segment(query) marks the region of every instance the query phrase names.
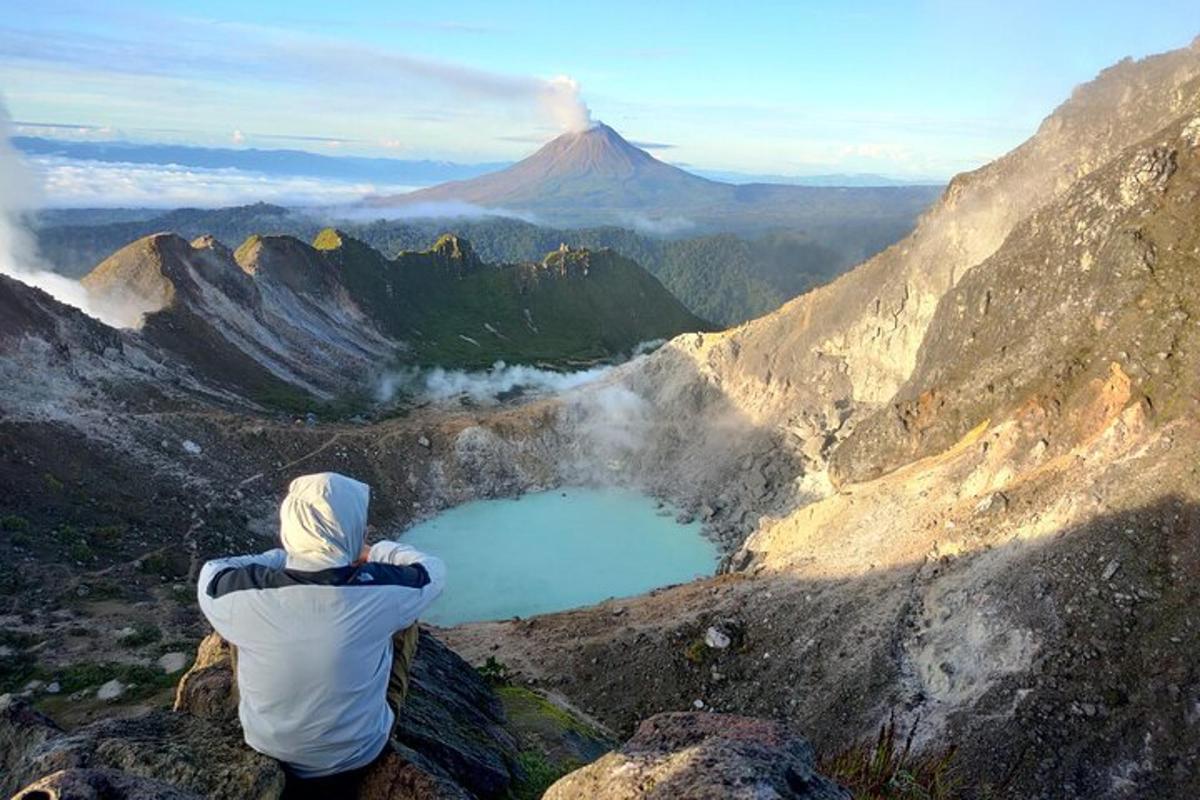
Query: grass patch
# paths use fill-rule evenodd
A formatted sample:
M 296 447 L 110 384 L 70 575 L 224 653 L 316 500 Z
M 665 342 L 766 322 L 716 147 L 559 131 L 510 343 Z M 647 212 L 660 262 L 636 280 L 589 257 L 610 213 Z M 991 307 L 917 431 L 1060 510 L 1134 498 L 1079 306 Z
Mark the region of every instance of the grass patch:
M 25 532 L 29 530 L 30 526 L 28 520 L 23 517 L 16 515 L 7 515 L 0 519 L 0 530 L 7 532 Z
M 179 675 L 168 675 L 156 667 L 141 665 L 106 662 L 73 664 L 53 672 L 45 672 L 38 676 L 45 680 L 59 680 L 63 693 L 69 694 L 78 691 L 94 689 L 115 678 L 128 688 L 121 699 L 134 700 L 146 697 L 166 688 L 174 687 Z
M 817 771 L 849 788 L 856 800 L 956 800 L 961 797 L 961 781 L 955 772 L 953 762 L 956 750 L 953 744 L 942 751 L 918 755 L 913 754 L 911 749 L 916 727 L 910 729 L 902 744 L 897 737 L 897 727 L 894 715 L 881 728 L 875 743 L 863 742 L 831 757 L 820 759 Z
M 80 583 L 79 588 L 83 593 L 76 591 L 70 595 L 70 602 L 74 603 L 126 598 L 129 594 L 128 586 L 116 580 L 109 578 L 100 577 L 87 580 Z
M 555 781 L 582 765 L 577 762 L 553 763 L 540 753 L 533 751 L 527 751 L 519 754 L 517 758 L 518 764 L 525 777 L 513 785 L 510 796 L 515 800 L 538 800 Z
M 87 535 L 87 539 L 90 544 L 96 547 L 107 548 L 114 547 L 119 544 L 126 532 L 126 526 L 118 524 L 112 524 L 94 527 Z
M 708 661 L 712 654 L 712 650 L 706 644 L 703 638 L 699 638 L 692 641 L 684 650 L 684 657 L 691 663 L 695 665 L 702 665 Z
M 525 728 L 536 727 L 536 723 L 548 724 L 561 731 L 571 731 L 589 738 L 596 738 L 598 733 L 566 711 L 532 690 L 513 685 L 497 686 L 495 691 L 504 704 L 507 715 L 513 722 Z
M 186 556 L 177 551 L 160 551 L 145 556 L 138 563 L 138 570 L 144 574 L 156 576 L 165 580 L 177 580 L 187 575 L 188 567 Z
M 159 641 L 162 637 L 162 632 L 157 626 L 148 623 L 140 622 L 133 626 L 133 632 L 120 638 L 120 642 L 124 647 L 135 648 L 142 647 Z
M 0 596 L 10 596 L 18 594 L 28 585 L 28 581 L 25 576 L 18 568 L 7 566 L 5 567 L 0 567 Z

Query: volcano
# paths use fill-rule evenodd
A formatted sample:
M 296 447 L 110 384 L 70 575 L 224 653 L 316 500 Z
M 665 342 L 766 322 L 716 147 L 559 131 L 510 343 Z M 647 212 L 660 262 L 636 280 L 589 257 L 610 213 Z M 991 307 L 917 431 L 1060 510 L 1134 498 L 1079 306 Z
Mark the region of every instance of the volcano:
M 681 223 L 679 227 L 715 227 L 734 229 L 801 222 L 807 223 L 902 217 L 913 219 L 941 191 L 935 186 L 880 187 L 820 187 L 767 184 L 737 185 L 706 179 L 659 160 L 645 150 L 634 145 L 609 126 L 599 122 L 586 130 L 564 133 L 510 167 L 467 180 L 449 182 L 405 194 L 370 198 L 369 206 L 436 207 L 442 204 L 462 204 L 506 212 L 529 212 L 544 220 L 565 224 L 635 224 L 640 221 Z
M 565 133 L 546 144 L 530 156 L 505 169 L 471 179 L 450 182 L 410 193 L 399 198 L 405 202 L 431 202 L 458 201 L 486 207 L 537 209 L 570 204 L 598 204 L 608 207 L 653 208 L 678 200 L 688 194 L 711 194 L 732 187 L 699 177 L 660 161 L 644 150 L 633 145 L 608 125 L 600 123 L 582 131 Z

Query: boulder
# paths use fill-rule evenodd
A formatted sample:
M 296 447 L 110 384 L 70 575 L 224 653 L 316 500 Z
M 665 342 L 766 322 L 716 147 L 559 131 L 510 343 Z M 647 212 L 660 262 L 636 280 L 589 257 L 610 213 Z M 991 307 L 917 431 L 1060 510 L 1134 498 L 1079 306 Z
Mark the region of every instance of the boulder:
M 277 762 L 246 747 L 236 727 L 164 710 L 156 710 L 133 718 L 101 720 L 66 733 L 47 726 L 48 721 L 26 707 L 10 707 L 0 721 L 0 750 L 11 767 L 0 776 L 0 796 L 5 796 L 23 786 L 33 789 L 41 781 L 64 770 L 106 769 L 137 776 L 146 776 L 174 787 L 185 796 L 271 800 L 282 795 L 285 775 Z M 97 796 L 116 798 L 135 796 L 114 792 Z
M 783 800 L 850 800 L 850 793 L 815 772 L 812 746 L 780 723 L 732 715 L 687 712 L 658 714 L 642 722 L 632 738 L 623 747 L 560 779 L 544 794 L 544 800 L 641 800 L 667 800 L 684 797 L 690 800 L 757 800 L 762 797 Z
M 73 769 L 59 771 L 38 780 L 13 796 L 13 800 L 200 800 L 201 795 L 181 790 L 160 780 L 132 775 L 113 769 Z
M 234 684 L 230 645 L 216 633 L 212 633 L 200 643 L 194 664 L 177 684 L 174 706 L 175 710 L 203 719 L 224 722 L 236 722 L 238 700 Z

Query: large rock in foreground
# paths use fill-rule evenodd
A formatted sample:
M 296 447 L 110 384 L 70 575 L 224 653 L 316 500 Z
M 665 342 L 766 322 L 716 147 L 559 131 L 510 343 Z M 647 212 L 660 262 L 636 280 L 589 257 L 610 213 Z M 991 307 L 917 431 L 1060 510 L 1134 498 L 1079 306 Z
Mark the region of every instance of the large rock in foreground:
M 26 785 L 25 797 L 86 798 L 90 787 L 99 793 L 94 796 L 115 799 L 126 798 L 194 796 L 267 800 L 281 796 L 284 786 L 284 774 L 277 762 L 246 747 L 236 729 L 207 720 L 159 710 L 133 718 L 101 720 L 66 733 L 19 701 L 11 701 L 0 710 L 0 741 L 11 770 L 0 776 L 0 796 Z M 155 795 L 160 783 L 175 789 L 176 793 Z M 151 784 L 134 778 L 154 778 Z
M 113 769 L 84 769 L 74 768 L 57 772 L 37 781 L 14 796 L 13 800 L 112 800 L 117 797 L 123 800 L 199 800 L 200 795 L 179 790 L 167 783 L 155 779 L 133 776 Z
M 101 720 L 71 732 L 62 732 L 53 722 L 16 700 L 0 708 L 0 797 L 24 785 L 20 798 L 139 800 L 172 800 L 189 797 L 270 800 L 283 796 L 285 777 L 279 763 L 245 746 L 238 721 L 229 645 L 214 633 L 201 644 L 195 664 L 178 685 L 174 712 L 157 710 L 133 718 Z M 518 745 L 504 726 L 505 716 L 500 700 L 472 667 L 423 630 L 412 670 L 409 696 L 403 709 L 394 750 L 368 773 L 357 795 L 364 800 L 391 798 L 458 800 L 506 796 L 515 777 L 521 774 L 517 759 Z
M 807 742 L 779 723 L 740 716 L 702 713 L 664 713 L 643 721 L 632 738 L 620 749 L 562 778 L 549 789 L 543 800 L 643 800 L 666 800 L 685 797 L 691 800 L 757 800 L 762 797 L 783 800 L 849 800 L 851 794 L 815 772 L 813 750 Z

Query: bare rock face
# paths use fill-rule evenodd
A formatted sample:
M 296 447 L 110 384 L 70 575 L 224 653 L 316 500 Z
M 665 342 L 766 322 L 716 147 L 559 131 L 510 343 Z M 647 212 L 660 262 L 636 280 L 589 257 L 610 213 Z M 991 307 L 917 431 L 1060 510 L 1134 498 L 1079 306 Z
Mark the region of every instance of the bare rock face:
M 117 798 L 124 800 L 199 800 L 200 795 L 181 790 L 165 782 L 150 778 L 134 776 L 113 769 L 65 769 L 37 781 L 14 795 L 14 800 L 113 800 Z
M 815 772 L 813 750 L 807 742 L 778 723 L 741 716 L 698 713 L 665 713 L 649 718 L 640 725 L 635 734 L 621 749 L 558 780 L 545 795 L 545 800 L 572 800 L 579 797 L 594 800 L 617 800 L 687 798 L 694 800 L 727 800 L 773 798 L 784 800 L 849 800 L 850 793 Z
M 65 734 L 49 727 L 47 719 L 19 704 L 7 708 L 2 722 L 4 743 L 22 743 L 2 750 L 14 765 L 0 777 L 0 794 L 6 794 L 25 785 L 31 791 L 58 772 L 101 769 L 151 778 L 175 788 L 178 794 L 137 794 L 147 787 L 121 782 L 111 775 L 73 778 L 63 787 L 104 786 L 106 780 L 112 791 L 93 795 L 106 798 L 167 797 L 253 798 L 267 800 L 280 797 L 284 787 L 284 774 L 277 762 L 246 747 L 237 729 L 187 715 L 157 710 L 135 718 L 101 720 Z M 45 797 L 89 797 L 69 793 L 52 783 Z

